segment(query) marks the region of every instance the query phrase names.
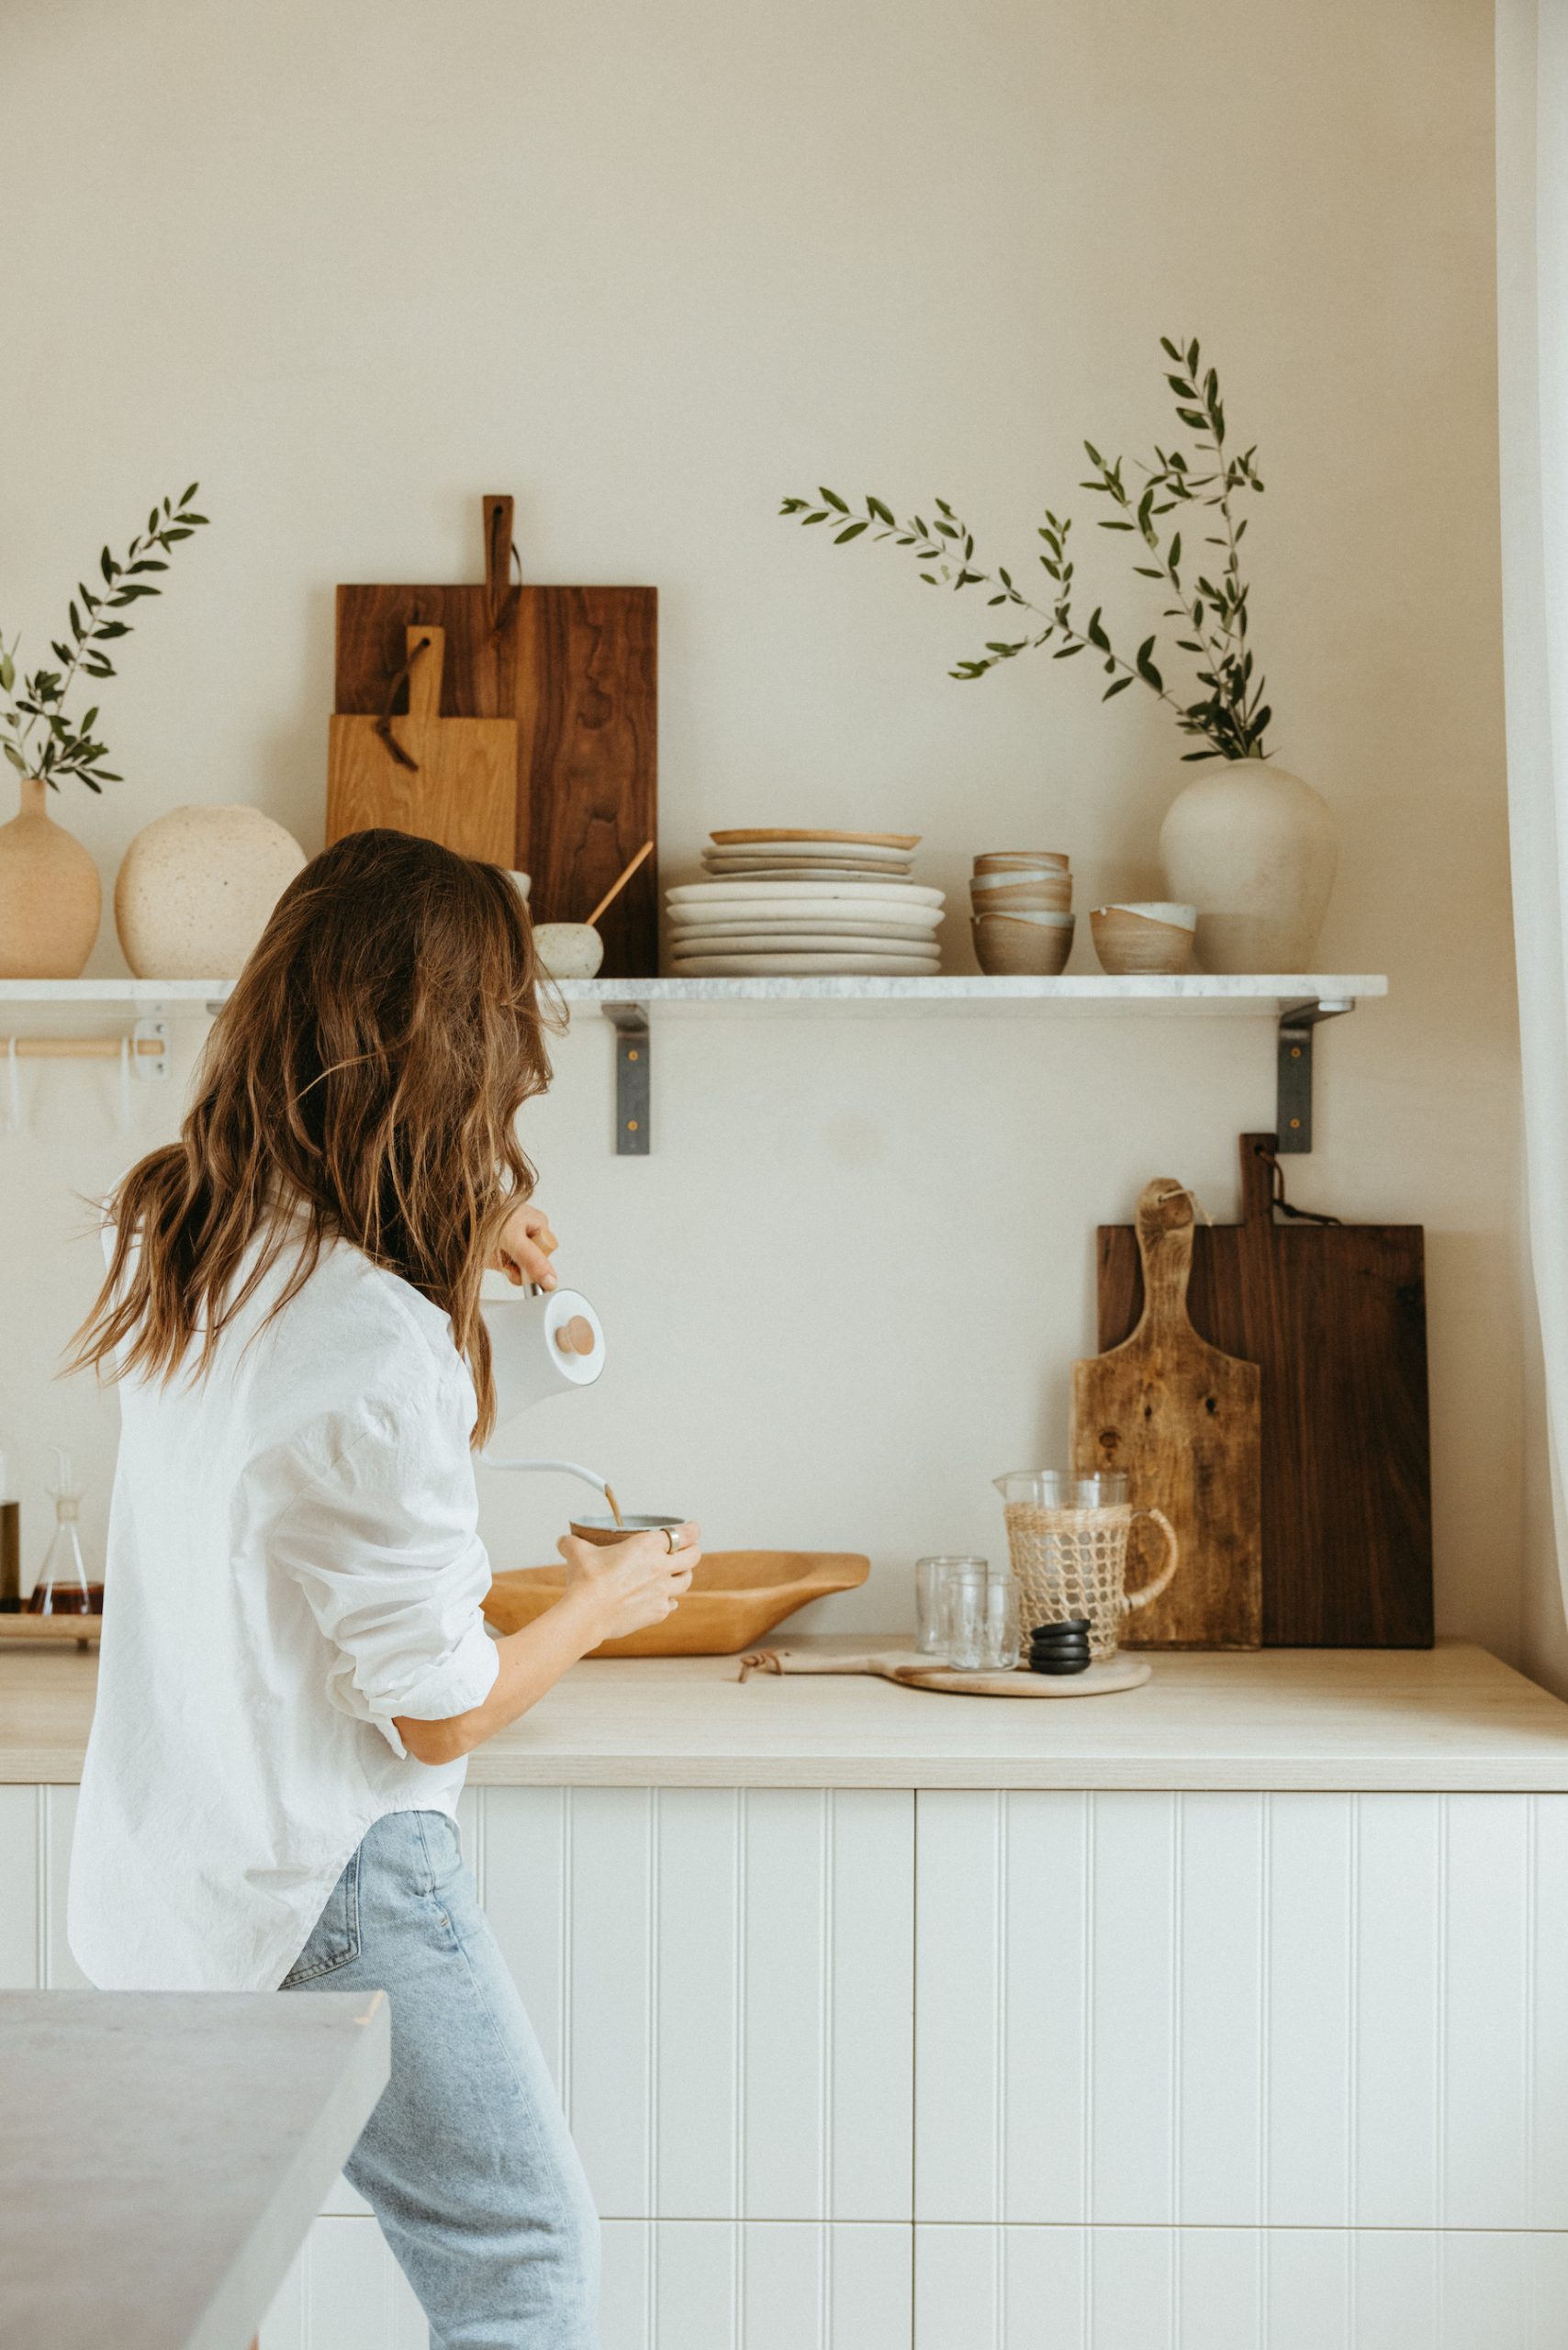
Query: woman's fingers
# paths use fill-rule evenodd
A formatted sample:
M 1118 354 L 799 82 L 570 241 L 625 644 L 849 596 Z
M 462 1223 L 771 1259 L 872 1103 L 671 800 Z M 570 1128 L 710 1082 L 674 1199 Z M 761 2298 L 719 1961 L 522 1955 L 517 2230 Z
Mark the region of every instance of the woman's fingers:
M 515 1286 L 532 1282 L 550 1291 L 557 1285 L 557 1278 L 549 1260 L 560 1244 L 543 1210 L 530 1203 L 521 1203 L 511 1211 L 502 1227 L 490 1267 L 505 1273 Z

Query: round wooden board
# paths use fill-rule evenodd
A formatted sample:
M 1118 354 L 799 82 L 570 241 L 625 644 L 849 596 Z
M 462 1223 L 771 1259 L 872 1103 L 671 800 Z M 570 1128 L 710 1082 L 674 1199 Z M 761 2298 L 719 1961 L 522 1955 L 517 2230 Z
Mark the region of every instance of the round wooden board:
M 1139 1686 L 1151 1677 L 1152 1667 L 1147 1660 L 1122 1654 L 1106 1662 L 1093 1663 L 1081 1674 L 1064 1676 L 1040 1675 L 1026 1670 L 966 1673 L 934 1664 L 913 1651 L 881 1653 L 871 1660 L 875 1670 L 902 1685 L 959 1695 L 1025 1698 L 1063 1698 L 1096 1695 Z

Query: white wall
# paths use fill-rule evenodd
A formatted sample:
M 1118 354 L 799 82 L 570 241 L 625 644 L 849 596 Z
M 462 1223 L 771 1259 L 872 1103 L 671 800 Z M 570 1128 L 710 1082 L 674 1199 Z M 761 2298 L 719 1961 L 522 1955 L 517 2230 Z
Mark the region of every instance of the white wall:
M 1522 1352 L 1516 1245 L 1518 1070 L 1506 900 L 1496 601 L 1490 25 L 1472 0 L 861 0 L 412 6 L 14 0 L 7 25 L 5 621 L 39 646 L 82 565 L 195 474 L 214 528 L 186 550 L 105 702 L 123 788 L 63 808 L 109 874 L 132 831 L 177 800 L 252 800 L 319 845 L 335 580 L 474 575 L 480 491 L 513 488 L 531 576 L 655 580 L 662 590 L 662 846 L 667 880 L 689 875 L 708 826 L 789 821 L 920 830 L 923 875 L 956 892 L 974 850 L 1030 842 L 1072 851 L 1081 904 L 1156 888 L 1155 837 L 1183 748 L 1137 695 L 1101 711 L 1088 675 L 1026 664 L 960 688 L 943 671 L 986 633 L 983 610 L 935 599 L 890 549 L 834 550 L 774 518 L 779 495 L 826 480 L 911 503 L 944 494 L 1023 572 L 1041 502 L 1080 512 L 1082 569 L 1124 632 L 1142 620 L 1119 542 L 1091 531 L 1078 443 L 1139 449 L 1167 427 L 1157 336 L 1201 332 L 1270 486 L 1249 542 L 1282 756 L 1329 795 L 1346 842 L 1321 967 L 1389 971 L 1394 994 L 1324 1037 L 1319 1149 L 1294 1175 L 1305 1203 L 1428 1226 L 1440 1621 L 1511 1652 L 1519 1636 Z M 672 1017 L 655 1034 L 655 1157 L 610 1157 L 609 1033 L 574 1034 L 529 1135 L 575 1275 L 602 1307 L 616 1354 L 599 1391 L 543 1408 L 521 1433 L 603 1464 L 633 1505 L 698 1511 L 717 1544 L 867 1547 L 874 1583 L 837 1621 L 892 1621 L 918 1550 L 999 1544 L 991 1473 L 1063 1451 L 1068 1364 L 1092 1346 L 1092 1229 L 1166 1171 L 1232 1213 L 1236 1135 L 1271 1121 L 1272 1037 L 1260 1024 Z M 0 1144 L 8 1265 L 0 1422 L 36 1473 L 57 1430 L 92 1455 L 100 1529 L 114 1415 L 84 1389 L 49 1386 L 54 1348 L 91 1292 L 93 1251 L 57 1244 L 125 1154 L 106 1077 L 55 1067 L 30 1078 L 31 1133 Z M 498 1564 L 543 1556 L 571 1491 L 514 1483 L 486 1501 Z M 174 1091 L 140 1097 L 139 1144 L 169 1130 Z

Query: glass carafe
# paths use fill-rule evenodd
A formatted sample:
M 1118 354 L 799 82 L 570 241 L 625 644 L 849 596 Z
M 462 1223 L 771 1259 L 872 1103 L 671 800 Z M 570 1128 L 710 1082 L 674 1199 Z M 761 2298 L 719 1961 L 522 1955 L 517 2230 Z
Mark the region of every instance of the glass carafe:
M 30 1613 L 48 1616 L 80 1616 L 102 1612 L 103 1584 L 90 1583 L 78 1533 L 79 1507 L 84 1487 L 75 1473 L 70 1453 L 55 1447 L 56 1472 L 48 1489 L 55 1502 L 56 1529 L 28 1603 Z

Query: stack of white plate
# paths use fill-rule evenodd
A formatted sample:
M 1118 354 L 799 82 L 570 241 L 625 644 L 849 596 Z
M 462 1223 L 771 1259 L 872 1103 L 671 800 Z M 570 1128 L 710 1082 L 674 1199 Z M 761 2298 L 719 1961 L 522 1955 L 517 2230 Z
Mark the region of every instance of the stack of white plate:
M 918 836 L 790 830 L 714 832 L 702 859 L 709 879 L 668 890 L 672 965 L 676 976 L 933 975 L 939 968 L 936 934 L 944 906 L 943 892 L 915 885 L 909 878 Z

